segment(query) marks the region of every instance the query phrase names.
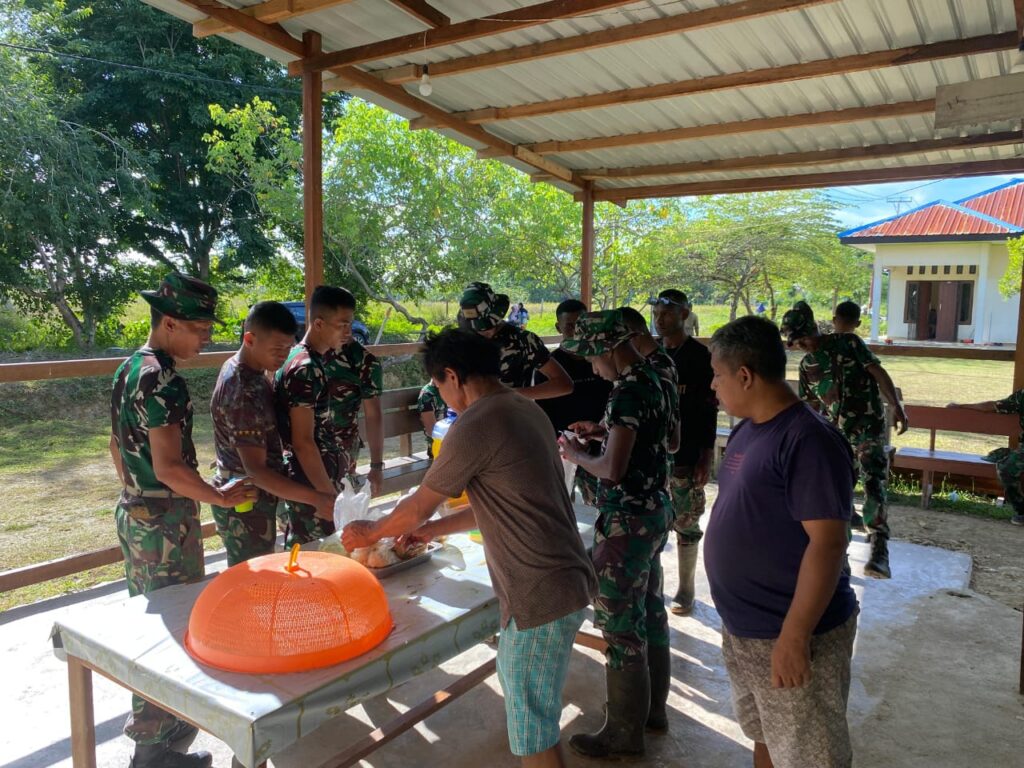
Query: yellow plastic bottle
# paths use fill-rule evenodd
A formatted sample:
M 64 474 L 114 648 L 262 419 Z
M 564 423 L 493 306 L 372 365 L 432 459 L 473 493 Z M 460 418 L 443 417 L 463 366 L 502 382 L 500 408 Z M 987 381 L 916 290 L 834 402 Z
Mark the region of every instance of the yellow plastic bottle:
M 432 441 L 432 454 L 435 458 L 439 456 L 441 451 L 443 440 L 451 426 L 455 421 L 457 417 L 455 413 L 449 409 L 445 417 L 435 422 L 431 435 Z M 457 497 L 450 498 L 448 502 L 449 506 L 454 508 L 464 506 L 469 504 L 469 500 L 465 491 Z M 474 530 L 469 532 L 472 540 L 480 541 L 480 534 L 478 530 Z

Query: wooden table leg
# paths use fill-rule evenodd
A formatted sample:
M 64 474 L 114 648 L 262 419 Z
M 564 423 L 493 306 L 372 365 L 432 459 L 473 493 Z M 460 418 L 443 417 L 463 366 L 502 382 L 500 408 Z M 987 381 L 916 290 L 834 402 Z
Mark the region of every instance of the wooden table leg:
M 74 657 L 68 656 L 69 701 L 70 705 L 72 762 L 73 768 L 96 768 L 94 708 L 93 699 L 92 672 Z

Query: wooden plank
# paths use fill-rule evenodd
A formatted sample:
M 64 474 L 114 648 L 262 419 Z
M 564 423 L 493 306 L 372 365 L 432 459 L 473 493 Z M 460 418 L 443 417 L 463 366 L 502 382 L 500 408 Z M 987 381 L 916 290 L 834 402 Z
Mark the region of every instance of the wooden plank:
M 445 15 L 423 0 L 390 0 L 391 4 L 397 7 L 414 18 L 433 28 L 444 27 L 451 24 L 449 17 Z
M 578 631 L 574 639 L 574 644 L 594 650 L 603 652 L 607 649 L 608 645 L 602 636 L 597 635 L 581 631 Z
M 1017 415 L 980 412 L 972 409 L 914 405 L 907 404 L 905 408 L 910 424 L 915 428 L 976 434 L 997 435 L 1007 437 L 1020 433 L 1020 428 Z
M 690 95 L 771 83 L 790 82 L 832 75 L 1002 51 L 1017 47 L 1017 32 L 1008 32 L 872 52 L 761 69 L 610 91 L 547 101 L 455 113 L 463 119 L 476 123 L 525 118 Z
M 299 75 L 307 71 L 331 69 L 383 59 L 414 51 L 418 52 L 492 35 L 507 33 L 564 19 L 630 4 L 637 0 L 552 0 L 547 2 L 516 9 L 479 19 L 472 19 L 447 26 L 323 54 L 316 57 L 293 63 L 289 68 L 290 75 Z
M 540 42 L 430 63 L 430 77 L 440 77 L 462 74 L 492 68 L 645 40 L 794 10 L 833 3 L 837 0 L 742 0 L 726 5 L 680 13 L 670 16 L 599 30 L 594 32 Z M 404 83 L 417 79 L 421 74 L 403 67 L 377 71 L 373 73 L 390 83 Z
M 990 360 L 1003 361 L 1012 361 L 1014 357 L 1014 350 L 1007 347 L 989 347 L 970 345 L 948 346 L 939 346 L 924 344 L 911 345 L 899 344 L 886 344 L 867 342 L 868 348 L 877 355 L 920 357 L 927 357 L 943 359 Z
M 976 148 L 1021 143 L 1024 139 L 1020 131 L 1008 131 L 997 133 L 963 137 L 958 136 L 924 140 L 763 156 L 754 156 L 617 168 L 576 170 L 577 174 L 586 179 L 615 178 L 640 178 L 648 176 L 656 176 L 727 171 L 765 169 L 867 159 L 877 159 L 957 148 Z
M 595 201 L 609 201 L 699 195 L 729 194 L 790 189 L 818 188 L 895 181 L 906 181 L 939 178 L 1024 172 L 1024 157 L 1001 160 L 881 168 L 862 171 L 845 171 L 711 181 L 599 190 L 594 193 Z
M 238 9 L 239 13 L 249 16 L 261 22 L 276 22 L 351 2 L 353 0 L 270 0 L 262 3 Z M 193 36 L 198 37 L 204 37 L 234 31 L 233 26 L 215 18 L 209 18 L 193 24 Z
M 594 191 L 592 182 L 587 182 L 583 188 L 582 201 L 582 227 L 580 281 L 581 289 L 581 301 L 589 310 L 592 306 L 593 288 L 593 268 L 595 239 L 594 234 Z
M 302 43 L 290 35 L 283 27 L 275 23 L 266 23 L 235 9 L 222 5 L 214 0 L 179 0 L 184 4 L 196 9 L 226 24 L 232 28 L 258 38 L 298 57 L 303 57 L 304 51 Z
M 72 764 L 74 768 L 96 768 L 94 702 L 91 670 L 74 657 L 70 655 L 67 659 L 68 674 Z
M 560 141 L 545 141 L 526 146 L 540 154 L 559 153 L 645 145 L 712 137 L 818 125 L 830 125 L 930 113 L 936 108 L 934 99 L 920 100 L 820 112 L 807 113 L 684 127 L 668 130 Z
M 303 185 L 304 237 L 303 241 L 305 297 L 307 317 L 311 316 L 311 302 L 314 289 L 324 283 L 323 244 L 322 124 L 322 74 L 317 71 L 304 74 L 302 78 L 302 101 Z M 318 32 L 308 31 L 303 34 L 304 49 L 309 57 L 321 51 L 321 36 Z
M 987 126 L 993 123 L 1008 121 L 1019 123 L 1024 116 L 1024 73 L 1016 73 L 936 87 L 935 129 L 957 129 L 976 126 Z

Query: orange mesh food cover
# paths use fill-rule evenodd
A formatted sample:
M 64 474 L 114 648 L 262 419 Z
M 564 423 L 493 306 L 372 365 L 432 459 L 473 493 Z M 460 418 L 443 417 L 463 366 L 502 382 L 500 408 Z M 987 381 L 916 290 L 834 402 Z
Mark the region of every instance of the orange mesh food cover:
M 216 577 L 201 594 L 192 609 L 185 645 L 192 656 L 204 664 L 230 671 L 256 674 L 296 672 L 333 665 L 366 653 L 384 640 L 394 626 L 384 592 L 378 581 L 365 567 L 350 559 L 330 552 L 297 552 L 266 555 L 233 566 Z

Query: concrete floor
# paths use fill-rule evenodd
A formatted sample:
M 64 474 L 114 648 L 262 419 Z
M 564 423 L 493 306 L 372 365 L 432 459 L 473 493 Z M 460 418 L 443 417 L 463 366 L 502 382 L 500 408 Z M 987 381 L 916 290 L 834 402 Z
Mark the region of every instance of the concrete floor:
M 894 541 L 891 555 L 896 578 L 886 582 L 854 578 L 863 607 L 854 662 L 850 712 L 857 766 L 864 768 L 961 768 L 999 768 L 1024 765 L 1024 699 L 1016 694 L 1021 614 L 968 590 L 971 563 L 967 555 Z M 70 765 L 66 669 L 51 653 L 47 639 L 54 616 L 90 601 L 118 599 L 124 583 L 115 583 L 80 594 L 0 614 L 0 670 L 8 693 L 0 711 L 0 767 L 17 768 Z M 719 623 L 701 566 L 698 570 L 698 606 L 692 618 L 671 617 L 673 664 L 669 736 L 649 738 L 648 756 L 635 765 L 729 768 L 750 765 L 750 747 L 732 718 L 728 681 L 720 657 Z M 384 768 L 415 766 L 475 767 L 519 765 L 507 751 L 503 705 L 496 676 L 373 755 L 363 765 Z M 370 730 L 369 723 L 382 724 L 493 654 L 487 646 L 480 646 L 389 694 L 355 708 L 272 760 L 274 768 L 306 768 L 317 765 Z M 603 668 L 600 655 L 583 649 L 575 653 L 566 687 L 562 724 L 565 735 L 599 726 L 604 695 Z M 96 676 L 95 697 L 99 766 L 126 766 L 132 745 L 120 733 L 130 703 L 126 691 Z M 230 753 L 222 743 L 204 734 L 194 745 L 214 752 L 217 767 L 230 766 Z M 850 548 L 855 574 L 859 573 L 868 549 L 860 536 Z M 665 552 L 666 593 L 675 590 L 674 549 Z M 571 767 L 595 764 L 570 754 Z M 209 562 L 208 569 L 223 567 L 222 558 Z

